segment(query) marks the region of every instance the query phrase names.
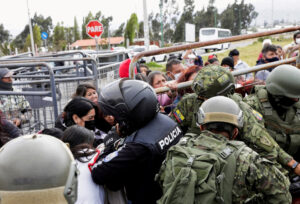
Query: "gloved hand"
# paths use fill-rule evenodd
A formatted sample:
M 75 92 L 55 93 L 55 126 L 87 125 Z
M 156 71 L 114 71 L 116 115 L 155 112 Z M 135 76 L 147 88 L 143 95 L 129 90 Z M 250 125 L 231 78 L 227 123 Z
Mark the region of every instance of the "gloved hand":
M 109 131 L 107 135 L 103 140 L 103 142 L 106 148 L 111 147 L 111 146 L 114 147 L 115 142 L 117 142 L 120 138 L 117 132 L 116 126 L 113 126 L 111 130 Z

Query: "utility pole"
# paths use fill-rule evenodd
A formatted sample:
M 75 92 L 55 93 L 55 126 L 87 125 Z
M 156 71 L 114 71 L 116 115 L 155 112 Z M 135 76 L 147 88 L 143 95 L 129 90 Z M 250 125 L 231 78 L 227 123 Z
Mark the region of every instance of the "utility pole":
M 143 0 L 143 4 L 144 18 L 144 44 L 146 48 L 146 50 L 149 50 L 149 28 L 148 19 L 147 8 L 147 4 L 146 0 Z
M 35 55 L 34 42 L 33 38 L 33 34 L 31 20 L 29 9 L 28 0 L 27 1 L 27 5 L 28 13 L 29 23 L 29 27 L 31 39 L 31 43 L 32 53 L 34 57 Z
M 217 22 L 216 13 L 217 9 L 215 7 L 214 12 L 214 22 L 216 28 L 217 26 Z
M 161 24 L 161 47 L 164 47 L 164 39 L 163 24 L 163 0 L 160 0 L 160 6 L 159 4 L 160 8 L 160 12 Z
M 108 49 L 110 50 L 111 49 L 110 36 L 109 21 L 108 24 L 108 29 L 107 27 L 108 31 Z
M 273 16 L 274 10 L 274 0 L 272 0 L 272 12 L 271 10 L 272 16 L 271 22 L 272 21 L 271 23 L 273 29 L 274 26 L 274 20 Z

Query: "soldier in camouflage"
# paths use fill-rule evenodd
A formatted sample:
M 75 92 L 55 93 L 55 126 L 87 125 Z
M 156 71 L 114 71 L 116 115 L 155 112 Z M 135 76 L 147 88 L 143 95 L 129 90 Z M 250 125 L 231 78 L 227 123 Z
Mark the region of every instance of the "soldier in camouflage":
M 245 142 L 250 147 L 257 152 L 263 157 L 266 158 L 275 163 L 280 170 L 284 171 L 281 166 L 288 167 L 293 167 L 288 163 L 294 159 L 288 154 L 277 144 L 264 127 L 262 121 L 262 115 L 258 112 L 252 109 L 250 106 L 243 102 L 241 96 L 233 92 L 235 88 L 234 83 L 234 78 L 231 73 L 220 66 L 216 65 L 210 65 L 200 70 L 193 82 L 192 87 L 195 93 L 185 95 L 178 104 L 176 108 L 171 113 L 170 117 L 180 125 L 184 132 L 189 132 L 199 134 L 200 131 L 196 124 L 196 119 L 195 114 L 204 101 L 214 96 L 219 95 L 227 96 L 236 102 L 244 113 L 243 115 L 244 119 L 244 125 L 237 139 Z M 300 171 L 295 172 L 300 175 Z
M 297 160 L 299 161 L 300 133 L 300 104 L 299 100 L 300 96 L 300 70 L 293 66 L 289 65 L 280 65 L 271 72 L 266 81 L 266 85 L 259 85 L 254 87 L 253 94 L 245 97 L 244 101 L 254 109 L 263 114 L 263 121 L 267 130 L 280 146 L 283 149 Z M 290 159 L 288 164 L 294 169 L 299 172 L 300 167 L 294 159 Z
M 31 113 L 29 112 L 30 108 L 29 102 L 26 100 L 24 96 L 20 95 L 0 95 L 0 109 L 1 111 L 4 115 L 6 119 L 12 121 L 16 126 L 20 127 L 21 124 L 26 122 L 31 116 Z M 0 91 L 13 91 L 12 84 L 12 78 L 13 72 L 6 68 L 1 68 L 0 71 Z
M 280 203 L 291 203 L 291 196 L 289 192 L 289 180 L 269 161 L 261 157 L 254 151 L 245 145 L 237 156 L 236 169 L 233 181 L 232 192 L 232 203 L 273 203 L 271 204 Z M 241 142 L 234 141 L 240 129 L 243 125 L 243 113 L 237 104 L 232 100 L 226 97 L 218 96 L 209 99 L 204 102 L 197 113 L 197 123 L 202 131 L 201 136 L 196 139 L 202 141 L 204 145 L 208 141 L 212 142 L 213 139 L 226 143 L 229 139 L 232 146 L 239 146 Z

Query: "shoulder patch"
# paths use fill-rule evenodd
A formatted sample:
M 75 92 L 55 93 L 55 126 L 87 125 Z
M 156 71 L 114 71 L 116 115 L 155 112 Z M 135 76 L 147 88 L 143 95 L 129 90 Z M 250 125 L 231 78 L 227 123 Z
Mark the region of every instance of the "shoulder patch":
M 271 146 L 272 145 L 271 141 L 267 138 L 265 137 L 261 137 L 260 140 L 261 143 L 267 146 Z
M 113 152 L 106 156 L 103 160 L 103 162 L 108 162 L 112 160 L 114 158 L 118 156 L 118 151 L 114 151 L 116 152 Z
M 262 114 L 261 114 L 255 110 L 253 109 L 252 108 L 252 112 L 258 120 L 262 120 L 263 118 Z
M 180 124 L 185 118 L 180 111 L 180 110 L 177 109 L 177 110 L 173 112 L 173 114 L 176 119 Z

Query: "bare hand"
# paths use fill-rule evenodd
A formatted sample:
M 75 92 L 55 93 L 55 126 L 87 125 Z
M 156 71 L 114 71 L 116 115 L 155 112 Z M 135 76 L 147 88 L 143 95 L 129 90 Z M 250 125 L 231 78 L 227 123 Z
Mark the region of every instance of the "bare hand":
M 17 126 L 18 128 L 21 124 L 21 120 L 17 118 L 14 118 L 13 120 L 13 124 Z
M 171 89 L 168 93 L 167 93 L 170 98 L 178 96 L 177 95 L 177 83 L 178 82 L 174 81 L 170 83 L 168 83 L 165 85 Z
M 299 176 L 300 176 L 300 165 L 298 164 L 294 170 L 295 173 Z

